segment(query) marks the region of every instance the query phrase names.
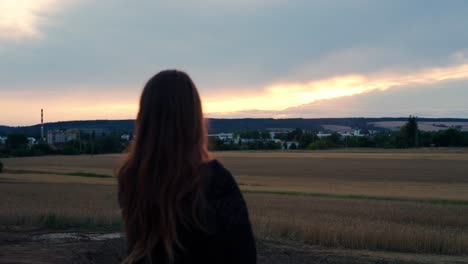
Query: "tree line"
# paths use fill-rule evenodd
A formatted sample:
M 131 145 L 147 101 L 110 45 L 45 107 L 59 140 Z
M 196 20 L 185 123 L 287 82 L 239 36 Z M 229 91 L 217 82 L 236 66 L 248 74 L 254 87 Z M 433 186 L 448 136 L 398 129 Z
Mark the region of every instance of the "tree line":
M 128 141 L 122 141 L 119 133 L 113 133 L 108 135 L 97 137 L 93 134 L 85 134 L 78 140 L 72 140 L 65 143 L 59 147 L 52 146 L 45 142 L 40 141 L 36 144 L 30 145 L 27 136 L 24 134 L 15 133 L 9 135 L 7 140 L 3 146 L 0 146 L 0 157 L 20 157 L 31 156 L 54 155 L 68 155 L 91 154 L 122 153 L 128 146 Z
M 270 134 L 265 131 L 244 131 L 236 134 L 240 139 L 247 138 L 253 139 L 253 141 L 246 142 L 231 140 L 225 141 L 215 138 L 210 138 L 210 148 L 213 150 L 237 150 L 302 149 L 317 150 L 339 148 L 396 148 L 437 147 L 468 147 L 468 132 L 463 132 L 456 128 L 450 128 L 443 130 L 431 132 L 423 131 L 419 130 L 417 118 L 410 116 L 407 122 L 398 131 L 384 132 L 379 132 L 374 135 L 366 136 L 343 136 L 336 132 L 327 137 L 318 138 L 316 131 L 308 131 L 300 129 L 296 129 L 285 133 L 278 134 L 274 137 L 281 140 L 284 144 L 276 143 L 270 140 Z M 295 142 L 288 147 L 286 142 Z
M 456 128 L 449 128 L 444 130 L 429 132 L 419 130 L 417 118 L 410 116 L 407 122 L 399 131 L 385 132 L 379 132 L 374 135 L 361 137 L 351 136 L 344 137 L 336 132 L 327 137 L 318 137 L 316 131 L 297 129 L 284 133 L 277 133 L 273 140 L 269 131 L 243 131 L 235 133 L 235 139 L 223 140 L 213 136 L 209 138 L 209 150 L 268 150 L 291 149 L 304 149 L 315 150 L 339 148 L 405 148 L 428 147 L 468 147 L 468 133 Z M 93 134 L 83 134 L 80 139 L 67 142 L 58 148 L 51 146 L 45 142 L 32 145 L 28 145 L 27 135 L 15 133 L 9 135 L 5 144 L 0 146 L 0 157 L 15 157 L 49 155 L 67 155 L 90 154 L 120 153 L 126 150 L 129 142 L 121 140 L 119 132 L 97 137 Z

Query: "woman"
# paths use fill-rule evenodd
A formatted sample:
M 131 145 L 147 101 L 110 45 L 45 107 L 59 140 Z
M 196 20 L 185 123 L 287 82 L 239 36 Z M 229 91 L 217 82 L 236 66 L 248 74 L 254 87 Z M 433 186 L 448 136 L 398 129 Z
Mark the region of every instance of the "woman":
M 136 122 L 135 138 L 132 143 L 129 154 L 117 173 L 119 190 L 118 194 L 128 242 L 129 254 L 123 263 L 215 263 L 219 264 L 234 263 L 245 264 L 256 263 L 256 249 L 245 201 L 233 177 L 218 161 L 209 159 L 207 148 L 207 137 L 200 98 L 193 82 L 186 73 L 175 70 L 167 70 L 159 73 L 149 80 L 144 89 L 140 101 L 140 107 Z

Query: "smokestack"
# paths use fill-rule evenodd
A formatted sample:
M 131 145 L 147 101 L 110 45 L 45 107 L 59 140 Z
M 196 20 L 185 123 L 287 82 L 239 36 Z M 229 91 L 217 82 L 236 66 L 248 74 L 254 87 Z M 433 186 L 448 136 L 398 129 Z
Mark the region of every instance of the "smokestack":
M 43 109 L 41 109 L 41 141 L 44 141 L 44 131 L 43 116 Z

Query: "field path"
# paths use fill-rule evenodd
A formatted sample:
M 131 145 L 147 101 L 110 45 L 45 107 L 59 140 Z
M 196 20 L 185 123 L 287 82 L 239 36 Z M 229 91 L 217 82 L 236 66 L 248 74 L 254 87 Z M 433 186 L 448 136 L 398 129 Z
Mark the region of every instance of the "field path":
M 73 232 L 52 233 L 45 231 L 10 232 L 0 232 L 0 264 L 14 263 L 25 264 L 62 263 L 84 264 L 103 263 L 120 263 L 125 250 L 125 242 L 120 233 L 112 233 L 108 234 L 87 232 L 83 233 Z M 416 264 L 420 263 L 457 264 L 468 263 L 468 257 L 409 254 L 357 250 L 336 249 L 305 245 L 297 242 L 273 240 L 260 240 L 257 245 L 260 264 L 346 264 L 360 263 L 365 264 Z

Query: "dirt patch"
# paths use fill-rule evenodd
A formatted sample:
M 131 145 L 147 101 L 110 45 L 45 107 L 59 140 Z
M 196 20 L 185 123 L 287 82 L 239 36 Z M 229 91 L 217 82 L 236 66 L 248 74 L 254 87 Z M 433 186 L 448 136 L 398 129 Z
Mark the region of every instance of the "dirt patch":
M 4 264 L 9 263 L 39 264 L 46 263 L 70 263 L 74 264 L 115 263 L 120 263 L 125 254 L 125 240 L 120 233 L 106 233 L 70 232 L 52 233 L 45 231 L 37 231 L 19 232 L 9 231 L 0 233 L 0 263 Z M 312 246 L 292 241 L 270 240 L 259 240 L 257 244 L 259 263 L 278 264 L 342 264 L 346 263 L 379 264 L 439 263 L 454 264 L 468 263 L 468 257 L 408 254 L 358 250 L 337 249 Z

